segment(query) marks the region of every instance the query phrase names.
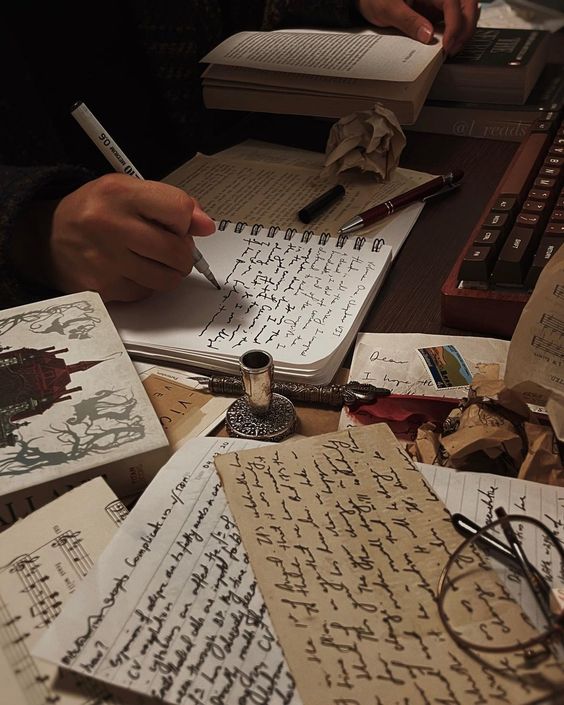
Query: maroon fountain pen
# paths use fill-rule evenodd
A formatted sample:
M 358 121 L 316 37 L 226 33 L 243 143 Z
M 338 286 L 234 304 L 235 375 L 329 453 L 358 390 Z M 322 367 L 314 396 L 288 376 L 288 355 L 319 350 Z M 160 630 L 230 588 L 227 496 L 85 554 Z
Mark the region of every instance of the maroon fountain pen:
M 447 174 L 436 177 L 427 182 L 389 200 L 373 207 L 355 216 L 340 227 L 339 234 L 349 234 L 367 226 L 392 214 L 399 209 L 407 206 L 417 201 L 422 200 L 457 187 L 463 178 L 463 170 L 453 170 Z

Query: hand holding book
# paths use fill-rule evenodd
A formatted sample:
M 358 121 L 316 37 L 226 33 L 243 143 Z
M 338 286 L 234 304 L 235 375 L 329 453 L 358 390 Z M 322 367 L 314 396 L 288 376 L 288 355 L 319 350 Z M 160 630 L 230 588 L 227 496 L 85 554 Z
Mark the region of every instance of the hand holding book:
M 456 54 L 470 37 L 476 25 L 478 17 L 478 5 L 477 0 L 424 0 L 414 3 L 401 0 L 358 0 L 358 8 L 363 17 L 369 22 L 378 27 L 394 27 L 400 30 L 410 37 L 426 44 L 430 43 L 433 38 L 433 25 L 431 19 L 435 20 L 442 15 L 445 27 L 443 38 L 443 48 L 447 54 Z

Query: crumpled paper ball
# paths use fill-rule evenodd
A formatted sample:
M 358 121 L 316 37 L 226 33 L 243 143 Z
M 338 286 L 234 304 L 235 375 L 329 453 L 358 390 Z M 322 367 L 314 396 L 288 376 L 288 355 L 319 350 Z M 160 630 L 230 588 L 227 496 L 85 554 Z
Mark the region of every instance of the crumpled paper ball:
M 394 113 L 376 103 L 372 109 L 353 113 L 342 118 L 331 127 L 325 152 L 326 156 L 322 177 L 329 179 L 333 178 L 338 174 L 352 170 L 373 173 L 377 181 L 386 181 L 398 163 L 402 151 L 406 143 L 405 135 Z

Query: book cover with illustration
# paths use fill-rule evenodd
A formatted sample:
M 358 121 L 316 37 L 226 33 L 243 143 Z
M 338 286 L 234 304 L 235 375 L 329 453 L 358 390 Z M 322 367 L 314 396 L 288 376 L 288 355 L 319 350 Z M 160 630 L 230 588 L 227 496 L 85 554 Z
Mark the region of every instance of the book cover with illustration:
M 66 491 L 92 477 L 102 474 L 119 497 L 126 497 L 138 493 L 145 487 L 169 456 L 170 449 L 162 427 L 130 359 L 99 295 L 93 292 L 82 292 L 0 311 L 0 530 Z

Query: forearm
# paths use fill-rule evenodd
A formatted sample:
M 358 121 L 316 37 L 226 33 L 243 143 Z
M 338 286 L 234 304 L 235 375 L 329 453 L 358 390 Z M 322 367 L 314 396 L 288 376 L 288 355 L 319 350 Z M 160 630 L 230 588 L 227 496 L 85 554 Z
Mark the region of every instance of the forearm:
M 7 166 L 0 166 L 0 309 L 52 295 L 52 291 L 46 288 L 42 274 L 43 267 L 47 265 L 46 258 L 49 234 L 50 208 L 48 201 L 61 198 L 91 178 L 90 174 L 83 169 L 67 166 L 27 168 Z

